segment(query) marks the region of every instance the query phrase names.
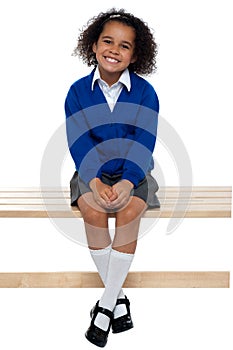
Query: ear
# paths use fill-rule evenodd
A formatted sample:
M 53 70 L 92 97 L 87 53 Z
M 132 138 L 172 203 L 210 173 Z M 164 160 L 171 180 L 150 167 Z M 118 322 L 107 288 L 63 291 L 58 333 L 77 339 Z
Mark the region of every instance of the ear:
M 92 50 L 95 54 L 97 50 L 97 46 L 95 42 L 92 46 Z

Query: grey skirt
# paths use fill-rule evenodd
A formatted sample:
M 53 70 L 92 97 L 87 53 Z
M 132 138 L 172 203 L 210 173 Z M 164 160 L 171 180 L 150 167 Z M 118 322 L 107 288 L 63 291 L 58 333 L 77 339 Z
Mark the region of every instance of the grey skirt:
M 132 189 L 131 196 L 135 196 L 140 198 L 145 201 L 149 208 L 160 208 L 160 203 L 157 197 L 156 193 L 159 188 L 158 184 L 154 177 L 149 172 L 144 179 L 140 182 L 136 188 Z M 71 206 L 77 206 L 77 201 L 81 195 L 88 192 L 92 192 L 89 186 L 85 184 L 79 176 L 76 170 L 70 182 L 70 190 Z M 121 180 L 121 175 L 114 175 L 102 174 L 102 179 L 101 177 L 102 182 L 110 186 L 112 186 Z

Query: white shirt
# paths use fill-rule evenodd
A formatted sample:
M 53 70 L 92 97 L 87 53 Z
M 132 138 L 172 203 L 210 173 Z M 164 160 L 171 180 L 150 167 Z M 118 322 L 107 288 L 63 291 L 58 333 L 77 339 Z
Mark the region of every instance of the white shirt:
M 122 90 L 123 86 L 124 84 L 129 92 L 131 88 L 130 75 L 128 69 L 125 69 L 116 83 L 111 86 L 108 85 L 105 81 L 101 79 L 100 75 L 99 68 L 97 67 L 94 74 L 91 88 L 93 91 L 95 81 L 97 80 L 100 87 L 106 99 L 108 104 L 111 111 L 113 111 L 115 105 Z

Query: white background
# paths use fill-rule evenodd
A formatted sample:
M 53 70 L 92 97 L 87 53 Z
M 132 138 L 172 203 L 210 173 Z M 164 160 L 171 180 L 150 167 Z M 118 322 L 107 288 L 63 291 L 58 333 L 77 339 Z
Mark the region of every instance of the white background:
M 192 163 L 194 185 L 232 185 L 232 61 L 232 36 L 233 28 L 229 1 L 198 0 L 194 1 L 176 0 L 143 1 L 136 4 L 132 1 L 92 1 L 86 3 L 72 0 L 60 1 L 45 1 L 13 0 L 1 5 L 0 17 L 1 51 L 0 82 L 1 112 L 0 142 L 1 158 L 0 187 L 39 186 L 41 161 L 45 147 L 56 130 L 64 121 L 64 100 L 69 86 L 76 80 L 91 70 L 71 55 L 81 27 L 93 16 L 114 6 L 118 8 L 122 7 L 145 20 L 155 31 L 155 36 L 159 45 L 158 70 L 156 74 L 148 78 L 157 91 L 161 106 L 160 113 L 175 129 L 184 143 Z M 115 349 L 149 345 L 151 349 L 166 350 L 171 348 L 188 349 L 233 349 L 232 331 L 233 300 L 231 289 L 131 289 L 126 291 L 131 301 L 135 329 L 120 335 L 110 335 L 107 348 Z M 100 296 L 102 291 L 93 289 L 29 289 L 19 290 L 1 289 L 0 294 L 0 345 L 2 349 L 90 349 L 95 348 L 84 339 L 84 333 L 89 324 L 89 310 Z M 145 237 L 140 239 L 132 270 L 223 270 L 232 271 L 232 219 L 186 219 L 172 235 L 166 235 L 167 219 L 157 223 Z M 48 219 L 0 219 L 0 271 L 58 271 L 95 270 L 87 249 L 65 238 Z M 168 185 L 177 185 L 177 169 L 169 153 L 158 141 L 155 156 Z M 68 185 L 74 167 L 68 153 L 62 168 L 62 180 L 64 185 Z

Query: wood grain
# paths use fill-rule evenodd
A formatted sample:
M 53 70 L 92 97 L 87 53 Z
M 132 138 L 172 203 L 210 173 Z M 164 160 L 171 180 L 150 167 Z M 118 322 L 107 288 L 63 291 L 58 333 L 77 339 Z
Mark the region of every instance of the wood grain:
M 124 288 L 230 288 L 230 272 L 226 271 L 206 271 L 202 272 L 198 271 L 172 272 L 139 271 L 129 272 L 129 273 L 124 284 Z M 84 272 L 18 272 L 0 273 L 0 288 L 101 288 L 103 285 L 98 274 L 99 273 L 83 271 Z
M 144 217 L 151 218 L 168 218 L 172 217 L 193 218 L 231 218 L 232 194 L 232 188 L 224 186 L 223 187 L 215 186 L 198 186 L 196 187 L 162 187 L 157 193 L 161 206 L 159 209 L 149 209 L 145 212 Z M 70 206 L 69 190 L 66 188 L 41 188 L 6 188 L 0 190 L 0 217 L 13 218 L 15 217 L 20 218 L 72 218 L 76 217 L 81 219 L 81 214 L 78 208 Z M 114 214 L 109 215 L 114 217 Z

